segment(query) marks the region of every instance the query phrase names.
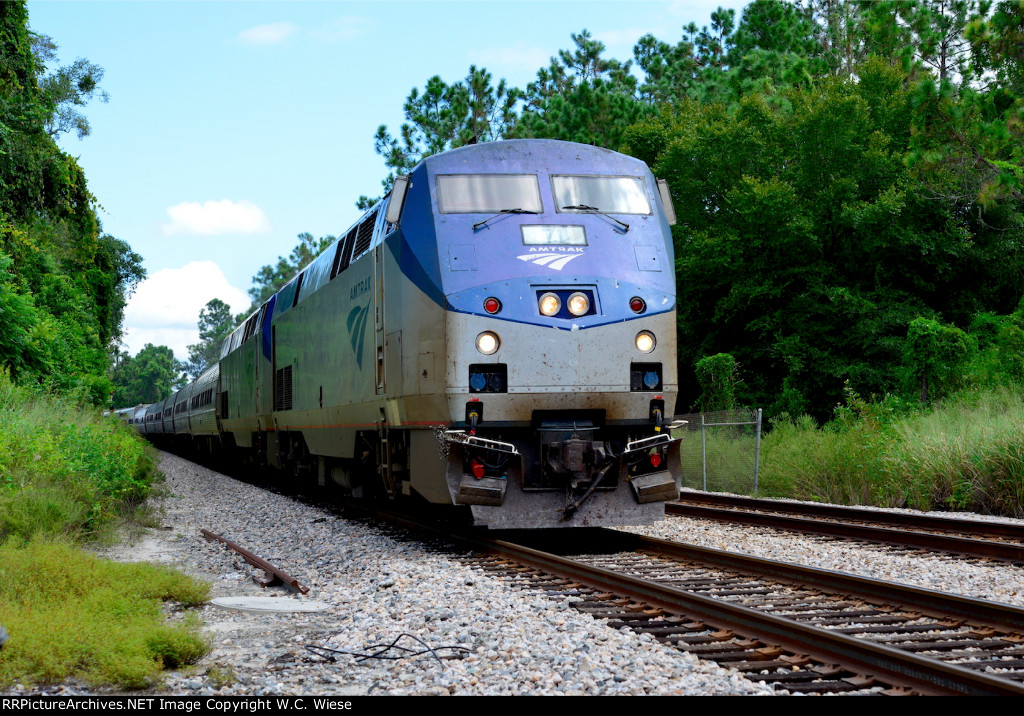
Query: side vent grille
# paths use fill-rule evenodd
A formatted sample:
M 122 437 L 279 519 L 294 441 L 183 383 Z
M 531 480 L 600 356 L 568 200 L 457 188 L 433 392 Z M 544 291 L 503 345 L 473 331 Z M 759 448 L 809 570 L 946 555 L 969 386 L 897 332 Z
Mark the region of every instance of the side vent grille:
M 290 365 L 276 371 L 275 376 L 274 411 L 291 410 L 293 403 L 292 380 L 292 367 Z
M 371 245 L 373 237 L 373 232 L 377 216 L 377 212 L 373 212 L 358 228 L 358 233 L 355 247 L 351 257 L 354 258 L 366 251 Z
M 350 264 L 352 255 L 352 251 L 357 232 L 357 228 L 352 228 L 343 240 L 339 242 L 338 253 L 335 260 L 332 275 L 332 279 L 339 274 L 346 270 Z

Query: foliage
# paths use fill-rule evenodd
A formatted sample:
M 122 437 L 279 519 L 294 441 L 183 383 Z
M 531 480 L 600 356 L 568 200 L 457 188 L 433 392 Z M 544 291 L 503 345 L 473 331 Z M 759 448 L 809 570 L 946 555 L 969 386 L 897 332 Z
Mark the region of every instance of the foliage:
M 894 392 L 902 386 L 904 341 L 910 320 L 937 317 L 965 326 L 981 310 L 1005 312 L 1024 291 L 1018 266 L 1020 221 L 1014 214 L 964 211 L 959 203 L 939 201 L 907 168 L 913 106 L 905 71 L 873 59 L 861 65 L 857 83 L 838 77 L 820 79 L 813 88 L 794 87 L 769 95 L 757 93 L 742 97 L 735 106 L 687 101 L 628 130 L 626 147 L 648 162 L 671 186 L 680 223 L 675 229 L 681 365 L 693 365 L 698 357 L 727 351 L 743 364 L 748 378 L 740 401 L 769 406 L 769 414 L 811 412 L 821 419 L 841 397 L 845 381 L 866 395 Z M 698 390 L 681 372 L 684 402 Z
M 93 685 L 111 685 L 125 689 L 151 688 L 159 682 L 159 670 L 197 662 L 210 650 L 199 635 L 198 621 L 192 618 L 174 625 L 164 623 L 160 602 L 172 600 L 190 607 L 207 600 L 208 588 L 169 568 L 145 563 L 120 563 L 103 560 L 63 543 L 35 540 L 20 544 L 12 539 L 0 547 L 0 619 L 11 637 L 0 654 L 0 689 L 14 684 L 53 683 L 78 677 Z
M 737 407 L 736 398 L 736 387 L 738 380 L 738 366 L 732 355 L 725 353 L 721 353 L 703 358 L 696 362 L 696 377 L 701 389 L 701 393 L 697 403 L 697 409 L 703 413 L 721 410 L 729 410 Z
M 121 353 L 112 372 L 113 389 L 111 395 L 112 406 L 130 406 L 155 403 L 168 397 L 175 391 L 187 384 L 187 377 L 184 373 L 186 367 L 174 357 L 173 351 L 168 346 L 156 346 L 147 343 L 133 359 L 126 353 Z
M 916 85 L 912 151 L 908 161 L 923 175 L 951 176 L 956 180 L 948 189 L 936 188 L 936 193 L 948 199 L 970 197 L 989 209 L 1004 208 L 1008 202 L 1016 213 L 1024 197 L 1024 64 L 1020 41 L 1024 36 L 1024 1 L 1010 0 L 999 3 L 994 14 L 987 16 L 988 3 L 979 4 L 962 1 L 951 3 L 952 17 L 936 11 L 927 16 L 943 20 L 930 36 L 928 53 L 942 57 L 952 50 L 945 45 L 951 44 L 957 48 L 954 68 L 935 67 L 935 71 L 922 76 Z
M 512 121 L 521 91 L 508 87 L 504 78 L 494 87 L 492 75 L 485 69 L 471 65 L 464 80 L 448 85 L 436 74 L 428 80 L 422 92 L 417 88 L 412 89 L 404 104 L 405 121 L 396 139 L 385 125 L 380 125 L 374 139 L 374 150 L 384 158 L 390 173 L 382 183 L 385 193 L 389 191 L 396 175 L 405 175 L 425 157 L 456 147 L 500 138 Z M 357 204 L 358 208 L 367 210 L 375 201 L 363 196 Z
M 4 374 L 0 375 L 0 542 L 13 535 L 28 539 L 36 534 L 81 537 L 93 535 L 115 523 L 121 516 L 130 512 L 150 494 L 154 477 L 152 462 L 142 442 L 120 421 L 102 418 L 96 413 L 82 411 L 78 405 L 38 395 L 16 386 Z
M 904 359 L 913 377 L 921 387 L 920 398 L 922 403 L 927 403 L 930 395 L 934 397 L 949 392 L 962 384 L 962 366 L 977 353 L 977 340 L 954 326 L 943 325 L 936 321 L 917 317 L 909 324 L 906 344 L 904 350 Z
M 210 366 L 219 360 L 222 343 L 235 327 L 235 320 L 231 313 L 229 306 L 219 299 L 215 298 L 209 301 L 204 308 L 200 310 L 198 325 L 200 343 L 189 346 L 189 359 L 185 370 L 195 379 Z
M 512 138 L 531 137 L 557 139 L 618 149 L 627 126 L 641 118 L 645 107 L 636 98 L 637 79 L 631 74 L 632 61 L 621 63 L 616 60 L 603 57 L 605 46 L 584 29 L 580 34 L 571 34 L 575 50 L 560 50 L 557 58 L 552 56 L 549 67 L 539 70 L 536 81 L 529 84 L 523 96 L 525 106 L 515 125 L 506 134 Z
M 48 38 L 28 33 L 26 8 L 23 2 L 0 3 L 0 312 L 0 364 L 18 382 L 86 397 L 97 404 L 109 398 L 108 349 L 119 341 L 125 304 L 134 287 L 144 276 L 141 257 L 120 240 L 102 233 L 83 171 L 74 159 L 60 150 L 53 137 L 73 127 L 87 133 L 87 122 L 77 109 L 91 98 L 105 98 L 98 85 L 103 69 L 81 59 L 44 77 L 44 63 L 56 58 L 56 45 Z
M 105 103 L 109 101 L 109 95 L 98 86 L 104 75 L 103 68 L 79 57 L 73 64 L 57 68 L 54 72 L 38 79 L 44 97 L 54 106 L 53 113 L 46 123 L 46 129 L 49 135 L 55 138 L 70 131 L 75 131 L 79 139 L 89 136 L 91 129 L 88 120 L 78 109 L 95 99 Z M 32 49 L 39 66 L 57 58 L 57 45 L 48 36 L 32 35 Z

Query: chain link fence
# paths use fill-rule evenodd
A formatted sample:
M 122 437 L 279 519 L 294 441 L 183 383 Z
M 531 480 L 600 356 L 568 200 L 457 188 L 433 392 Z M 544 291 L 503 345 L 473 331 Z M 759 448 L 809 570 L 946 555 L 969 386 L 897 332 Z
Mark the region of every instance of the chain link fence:
M 757 491 L 759 465 L 762 409 L 738 409 L 675 416 L 674 420 L 686 420 L 687 424 L 681 427 L 685 434 L 681 445 L 682 477 L 683 487 L 709 491 L 751 494 Z

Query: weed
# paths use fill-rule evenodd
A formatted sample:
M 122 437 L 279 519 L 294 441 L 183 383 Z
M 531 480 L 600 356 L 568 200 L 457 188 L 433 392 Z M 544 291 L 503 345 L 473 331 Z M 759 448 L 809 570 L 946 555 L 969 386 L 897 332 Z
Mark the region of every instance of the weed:
M 217 690 L 233 685 L 237 681 L 237 677 L 232 666 L 229 665 L 225 666 L 219 664 L 215 664 L 206 671 L 206 675 L 212 687 Z

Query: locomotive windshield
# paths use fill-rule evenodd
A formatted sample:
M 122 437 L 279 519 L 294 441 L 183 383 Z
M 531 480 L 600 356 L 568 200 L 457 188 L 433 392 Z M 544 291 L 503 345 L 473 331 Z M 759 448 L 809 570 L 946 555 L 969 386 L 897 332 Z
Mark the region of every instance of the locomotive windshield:
M 575 176 L 551 176 L 552 187 L 559 212 L 592 211 L 615 214 L 634 214 L 647 215 L 651 213 L 651 208 L 643 180 L 637 177 Z
M 524 213 L 541 213 L 543 209 L 536 175 L 443 175 L 437 177 L 437 194 L 440 213 L 499 213 L 505 211 L 514 211 Z

